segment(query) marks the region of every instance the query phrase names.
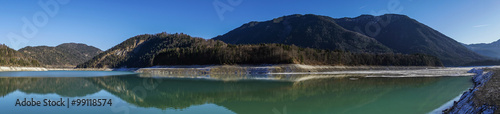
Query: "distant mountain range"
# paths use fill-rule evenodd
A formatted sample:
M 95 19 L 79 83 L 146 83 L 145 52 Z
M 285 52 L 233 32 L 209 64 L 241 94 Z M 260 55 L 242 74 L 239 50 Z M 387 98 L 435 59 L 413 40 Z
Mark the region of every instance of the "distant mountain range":
M 87 44 L 69 43 L 64 43 L 66 44 L 62 44 L 55 47 L 43 46 L 39 46 L 33 47 L 29 46 L 21 49 L 18 51 L 22 53 L 26 56 L 31 57 L 39 61 L 43 66 L 50 67 L 74 67 L 77 65 L 89 60 L 98 54 L 102 52 L 101 50 L 95 47 L 86 45 Z
M 466 44 L 463 45 L 465 46 L 471 50 L 479 54 L 493 58 L 498 59 L 500 59 L 500 40 L 497 40 L 497 41 L 490 43 L 471 44 L 468 45 Z
M 354 52 L 391 52 L 408 54 L 421 53 L 435 56 L 442 60 L 445 65 L 454 66 L 477 60 L 482 60 L 487 58 L 469 50 L 458 42 L 427 26 L 419 22 L 404 15 L 390 14 L 379 16 L 364 15 L 354 18 L 343 18 L 335 19 L 330 17 L 309 14 L 305 15 L 290 15 L 263 22 L 250 22 L 223 35 L 212 38 L 232 44 L 246 44 L 277 43 L 292 44 L 302 47 L 306 47 L 335 50 L 344 50 Z
M 158 65 L 185 65 L 208 64 L 302 64 L 325 65 L 379 65 L 402 66 L 412 65 L 419 66 L 439 66 L 443 64 L 449 66 L 457 66 L 476 61 L 487 60 L 489 58 L 476 53 L 470 50 L 492 57 L 498 57 L 499 41 L 489 44 L 480 44 L 464 45 L 429 27 L 405 15 L 389 14 L 379 16 L 363 15 L 353 18 L 335 18 L 310 14 L 304 15 L 296 15 L 285 16 L 262 22 L 249 22 L 223 35 L 210 39 L 195 38 L 185 34 L 171 34 L 165 33 L 140 35 L 130 38 L 123 42 L 104 52 L 94 47 L 83 44 L 66 43 L 55 47 L 40 46 L 34 47 L 26 47 L 16 51 L 4 46 L 9 54 L 16 53 L 17 60 L 21 60 L 29 62 L 3 63 L 7 65 L 40 65 L 52 67 L 68 67 L 76 65 L 80 68 L 120 68 L 125 67 L 129 68 L 148 67 Z M 12 59 L 3 57 L 4 61 Z

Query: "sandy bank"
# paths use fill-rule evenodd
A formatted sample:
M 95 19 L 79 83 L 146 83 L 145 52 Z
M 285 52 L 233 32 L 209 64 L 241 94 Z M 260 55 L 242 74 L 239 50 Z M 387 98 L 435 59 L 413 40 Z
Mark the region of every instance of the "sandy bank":
M 246 66 L 227 65 L 205 66 L 159 66 L 152 68 L 141 68 L 135 71 L 138 73 L 144 73 L 162 76 L 163 75 L 206 75 L 210 74 L 211 75 L 233 74 L 239 75 L 256 74 L 279 75 L 353 75 L 367 77 L 424 77 L 447 76 L 471 76 L 475 74 L 466 72 L 472 68 L 458 68 L 432 67 L 410 66 L 340 66 L 315 66 L 309 65 L 289 64 L 284 65 L 276 65 Z
M 5 71 L 111 71 L 114 69 L 104 68 L 53 68 L 35 67 L 22 67 L 4 66 L 0 66 L 0 72 Z
M 113 71 L 113 69 L 107 68 L 46 68 L 47 70 L 52 71 Z
M 0 72 L 3 71 L 47 71 L 47 69 L 46 68 L 38 67 L 14 67 L 0 66 Z

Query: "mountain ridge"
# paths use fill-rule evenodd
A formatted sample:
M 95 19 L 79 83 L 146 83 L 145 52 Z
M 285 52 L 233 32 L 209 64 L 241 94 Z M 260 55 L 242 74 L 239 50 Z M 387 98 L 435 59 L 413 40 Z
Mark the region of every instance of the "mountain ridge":
M 353 18 L 346 17 L 342 18 L 333 18 L 325 16 L 310 14 L 304 15 L 292 15 L 284 16 L 271 20 L 259 22 L 253 22 L 247 23 L 225 34 L 212 38 L 232 44 L 248 44 L 271 43 L 281 43 L 303 47 L 336 50 L 342 50 L 354 52 L 368 52 L 381 53 L 380 49 L 384 49 L 388 48 L 386 52 L 409 54 L 421 53 L 435 56 L 442 60 L 445 65 L 450 66 L 455 66 L 477 60 L 483 60 L 488 58 L 471 51 L 453 39 L 417 21 L 405 15 L 395 14 L 387 14 L 379 16 L 367 15 L 363 15 Z M 292 34 L 284 38 L 278 36 L 278 29 L 267 29 L 270 28 L 280 28 L 272 24 L 286 21 L 287 19 L 290 20 L 288 24 L 292 25 Z M 336 35 L 341 31 L 346 31 L 356 35 L 360 34 L 363 38 L 343 35 Z M 382 47 L 378 50 L 374 46 Z M 360 39 L 371 39 L 369 40 L 358 40 Z M 259 25 L 258 29 L 254 28 Z M 300 36 L 298 38 L 293 36 Z
M 442 60 L 444 64 L 453 66 L 462 64 L 473 61 L 487 59 L 487 58 L 469 50 L 464 46 L 455 40 L 420 22 L 405 15 L 395 14 L 387 14 L 379 16 L 370 16 L 366 15 L 353 18 L 341 18 L 335 20 L 337 23 L 347 29 L 363 33 L 363 29 L 358 29 L 355 27 L 365 27 L 364 34 L 367 34 L 388 47 L 399 53 L 411 54 L 414 53 L 422 53 L 436 56 Z M 380 28 L 372 34 L 368 33 L 374 29 L 369 28 L 373 26 Z
M 224 34 L 211 39 L 220 40 L 232 44 L 248 44 L 271 43 L 278 43 L 290 45 L 295 45 L 306 48 L 313 48 L 335 50 L 344 50 L 354 52 L 366 52 L 385 53 L 393 51 L 372 38 L 366 36 L 343 28 L 335 23 L 331 17 L 308 14 L 304 15 L 297 14 L 293 15 L 283 16 L 271 20 L 259 22 L 254 21 L 247 23 Z
M 29 56 L 36 59 L 43 65 L 47 67 L 73 67 L 86 61 L 90 59 L 96 55 L 102 52 L 101 50 L 95 47 L 80 43 L 64 43 L 57 46 L 52 47 L 50 46 L 29 46 L 19 49 L 19 52 L 23 53 L 25 56 Z
M 500 39 L 498 40 L 490 43 L 486 43 L 470 44 L 464 44 L 464 46 L 473 51 L 479 54 L 493 58 L 498 59 L 500 59 Z

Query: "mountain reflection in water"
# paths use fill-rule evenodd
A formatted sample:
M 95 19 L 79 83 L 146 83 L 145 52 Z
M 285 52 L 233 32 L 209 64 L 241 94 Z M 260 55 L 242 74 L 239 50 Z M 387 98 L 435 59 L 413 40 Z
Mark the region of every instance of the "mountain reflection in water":
M 143 77 L 137 74 L 130 75 L 97 77 L 0 77 L 0 96 L 5 96 L 15 91 L 19 91 L 29 94 L 55 94 L 65 97 L 83 97 L 103 90 L 126 102 L 131 106 L 135 107 L 150 108 L 150 110 L 163 110 L 188 109 L 188 107 L 206 104 L 213 104 L 224 107 L 232 112 L 244 114 L 285 112 L 289 114 L 298 113 L 385 113 L 427 113 L 459 95 L 471 85 L 470 77 L 447 77 L 425 78 L 359 78 L 355 80 L 348 78 L 320 78 L 301 81 L 251 80 L 220 80 L 177 78 L 165 78 Z

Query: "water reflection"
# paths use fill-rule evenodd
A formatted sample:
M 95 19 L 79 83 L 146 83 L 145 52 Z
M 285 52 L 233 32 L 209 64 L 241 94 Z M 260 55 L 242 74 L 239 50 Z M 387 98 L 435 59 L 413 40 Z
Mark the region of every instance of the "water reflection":
M 16 90 L 19 90 L 29 94 L 35 93 L 38 94 L 45 94 L 54 93 L 66 97 L 79 97 L 84 96 L 95 93 L 101 90 L 101 89 L 87 79 L 83 78 L 28 78 L 17 77 L 13 78 L 0 78 L 0 96 L 4 96 Z
M 218 80 L 175 78 L 150 78 L 137 75 L 129 75 L 125 76 L 91 77 L 52 77 L 48 78 L 24 77 L 6 77 L 0 78 L 0 95 L 4 96 L 17 90 L 26 93 L 48 94 L 53 93 L 67 97 L 81 97 L 104 90 L 125 101 L 132 106 L 139 107 L 147 107 L 153 110 L 185 109 L 192 106 L 210 103 L 225 107 L 233 112 L 245 114 L 283 112 L 284 109 L 288 114 L 299 113 L 384 113 L 388 111 L 396 113 L 424 113 L 429 112 L 455 97 L 470 86 L 469 77 L 412 78 L 361 78 L 354 80 L 347 78 L 315 78 L 299 81 L 239 80 Z M 317 76 L 296 76 L 285 75 L 277 77 L 281 79 L 303 77 L 319 77 Z M 337 76 L 319 76 L 323 77 L 339 77 Z

